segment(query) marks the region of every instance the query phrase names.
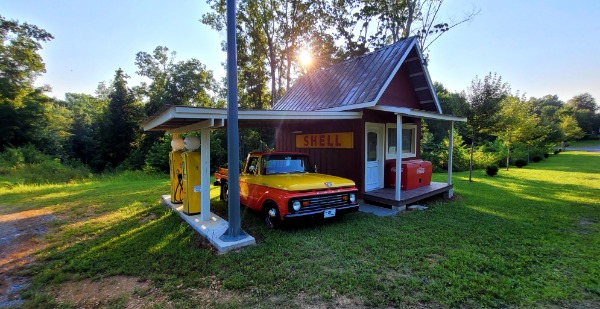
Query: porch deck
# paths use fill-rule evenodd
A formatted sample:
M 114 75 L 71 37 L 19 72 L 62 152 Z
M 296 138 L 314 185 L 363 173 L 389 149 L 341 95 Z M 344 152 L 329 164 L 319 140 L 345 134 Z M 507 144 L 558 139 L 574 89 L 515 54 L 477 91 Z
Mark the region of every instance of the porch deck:
M 408 205 L 425 199 L 436 195 L 449 192 L 454 187 L 446 183 L 431 182 L 430 185 L 410 190 L 401 190 L 401 200 L 399 201 L 395 200 L 395 188 L 386 188 L 378 189 L 364 193 L 362 196 L 364 201 L 370 201 L 391 206 L 399 206 Z

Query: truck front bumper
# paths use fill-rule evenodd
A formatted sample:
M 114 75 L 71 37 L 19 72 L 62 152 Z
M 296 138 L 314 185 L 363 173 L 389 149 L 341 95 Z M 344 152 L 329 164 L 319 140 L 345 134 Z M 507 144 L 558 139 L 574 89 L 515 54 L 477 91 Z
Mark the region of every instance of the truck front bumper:
M 358 203 L 353 205 L 349 205 L 327 208 L 325 208 L 307 212 L 303 212 L 288 214 L 283 216 L 285 222 L 301 220 L 308 218 L 313 219 L 324 219 L 324 211 L 331 209 L 335 209 L 336 211 L 335 217 L 338 217 L 347 213 L 356 212 L 359 208 Z

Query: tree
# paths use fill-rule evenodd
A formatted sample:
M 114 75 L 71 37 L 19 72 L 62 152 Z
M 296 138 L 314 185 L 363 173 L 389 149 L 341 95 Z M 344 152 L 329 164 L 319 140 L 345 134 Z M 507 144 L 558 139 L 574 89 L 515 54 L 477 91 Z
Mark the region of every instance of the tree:
M 426 49 L 441 35 L 453 27 L 473 18 L 477 14 L 475 10 L 456 23 L 441 22 L 437 15 L 444 0 L 414 0 L 402 1 L 372 0 L 368 1 L 350 0 L 240 0 L 237 7 L 238 73 L 240 100 L 240 106 L 263 109 L 276 103 L 290 86 L 295 77 L 307 71 L 326 67 L 345 59 L 362 55 L 374 48 L 384 46 L 412 35 L 417 35 L 422 48 Z M 225 29 L 225 0 L 207 0 L 212 10 L 204 15 L 200 21 L 218 31 Z M 315 64 L 304 70 L 297 61 L 300 51 L 309 48 Z M 377 26 L 369 26 L 377 22 Z
M 134 89 L 145 102 L 145 107 L 146 115 L 150 116 L 158 112 L 168 105 L 184 105 L 191 106 L 212 107 L 216 105 L 217 100 L 213 97 L 219 90 L 213 76 L 212 71 L 206 69 L 205 65 L 196 59 L 192 59 L 176 62 L 175 59 L 176 52 L 169 53 L 169 48 L 162 46 L 158 46 L 151 54 L 144 52 L 137 52 L 135 63 L 138 68 L 137 74 L 148 78 L 151 80 L 150 84 L 143 83 Z
M 237 17 L 238 67 L 240 88 L 240 105 L 262 109 L 272 105 L 280 98 L 291 83 L 293 72 L 298 69 L 296 62 L 298 51 L 304 46 L 311 46 L 315 54 L 326 58 L 337 51 L 329 44 L 334 41 L 333 36 L 327 34 L 328 27 L 322 22 L 324 14 L 318 8 L 319 0 L 261 0 L 255 1 L 243 0 L 238 2 Z M 201 21 L 218 31 L 225 29 L 225 0 L 207 0 L 213 11 L 203 15 Z M 265 94 L 270 91 L 270 95 Z
M 11 20 L 10 22 L 0 15 L 0 103 L 5 104 L 11 104 L 16 107 L 20 106 L 20 101 L 25 95 L 33 90 L 33 83 L 36 77 L 45 72 L 45 65 L 42 58 L 37 52 L 42 48 L 41 43 L 53 39 L 52 35 L 43 29 L 37 27 L 37 26 L 26 23 L 21 24 L 17 21 Z
M 44 88 L 34 89 L 33 84 L 36 77 L 45 72 L 45 65 L 42 58 L 38 52 L 42 47 L 41 43 L 51 40 L 53 36 L 45 30 L 33 25 L 12 20 L 7 20 L 0 15 L 0 129 L 2 133 L 0 137 L 0 152 L 7 146 L 18 146 L 30 143 L 39 143 L 42 132 L 47 122 L 44 112 L 51 101 L 44 93 Z
M 64 103 L 66 107 L 70 112 L 72 116 L 72 125 L 69 129 L 70 135 L 66 142 L 66 148 L 68 155 L 91 167 L 93 171 L 100 171 L 104 166 L 100 153 L 101 147 L 100 143 L 101 139 L 101 133 L 100 128 L 102 127 L 103 117 L 106 111 L 108 105 L 110 90 L 109 90 L 105 101 L 102 94 L 97 97 L 85 94 L 66 93 Z M 104 83 L 101 83 L 100 89 L 106 88 Z M 103 92 L 101 89 L 99 94 Z
M 577 95 L 575 96 L 567 102 L 566 106 L 570 108 L 579 126 L 585 134 L 593 134 L 597 132 L 599 125 L 597 122 L 597 116 L 598 106 L 594 97 L 588 93 Z
M 433 42 L 449 30 L 463 23 L 471 20 L 479 14 L 480 10 L 474 8 L 457 21 L 450 18 L 443 19 L 439 17 L 439 12 L 445 0 L 407 0 L 403 1 L 375 0 L 366 1 L 348 0 L 346 1 L 332 1 L 334 8 L 341 5 L 350 9 L 338 8 L 334 9 L 332 14 L 338 21 L 338 31 L 346 41 L 346 45 L 350 49 L 364 50 L 371 47 L 381 47 L 411 36 L 417 36 L 421 49 L 425 53 Z
M 144 117 L 142 106 L 136 101 L 132 91 L 127 86 L 126 79 L 129 77 L 124 73 L 122 69 L 117 69 L 114 81 L 112 85 L 113 89 L 109 96 L 110 101 L 104 119 L 104 123 L 102 137 L 102 147 L 104 154 L 104 161 L 111 167 L 116 167 L 125 160 L 138 145 L 141 134 L 141 123 Z
M 6 102 L 0 104 L 0 130 L 2 130 L 2 134 L 0 134 L 0 150 L 4 150 L 7 147 L 17 147 L 29 144 L 40 145 L 42 141 L 43 131 L 47 124 L 47 120 L 45 116 L 46 105 L 52 100 L 44 95 L 41 88 L 28 93 L 18 99 L 19 103 L 18 107 Z
M 506 170 L 509 170 L 511 149 L 512 143 L 525 143 L 529 145 L 542 138 L 542 132 L 538 129 L 539 119 L 535 114 L 531 112 L 530 106 L 517 96 L 508 96 L 500 102 L 501 108 L 499 114 L 499 120 L 495 131 L 495 135 L 502 139 L 507 147 L 507 151 Z
M 463 93 L 449 92 L 440 82 L 435 82 L 434 85 L 441 108 L 444 114 L 448 114 L 465 117 L 469 108 L 469 106 L 466 100 L 466 96 L 464 92 Z M 439 143 L 448 136 L 449 125 L 447 121 L 443 121 L 431 119 L 426 119 L 425 121 L 433 138 L 432 142 Z M 455 130 L 462 135 L 466 135 L 466 124 L 458 121 L 455 125 Z
M 500 103 L 506 96 L 510 94 L 510 86 L 506 83 L 502 83 L 501 77 L 490 73 L 481 80 L 476 76 L 467 92 L 467 101 L 469 104 L 469 109 L 467 112 L 467 125 L 471 142 L 469 169 L 469 181 L 472 181 L 472 174 L 474 145 L 477 138 L 484 133 L 492 133 L 498 122 L 498 113 L 501 108 Z
M 565 149 L 564 142 L 576 140 L 582 138 L 585 134 L 578 125 L 578 123 L 574 116 L 569 115 L 565 115 L 560 118 L 560 122 L 559 126 L 562 131 L 563 135 L 563 142 L 561 146 L 563 150 Z
M 533 112 L 543 119 L 551 119 L 555 118 L 556 112 L 563 107 L 565 103 L 556 95 L 547 95 L 538 99 L 533 97 L 529 99 L 529 103 Z
M 594 113 L 598 110 L 598 106 L 595 99 L 592 95 L 588 93 L 584 93 L 584 94 L 577 95 L 575 96 L 567 102 L 567 105 L 574 107 L 576 109 L 580 110 L 582 109 L 587 110 L 593 113 Z

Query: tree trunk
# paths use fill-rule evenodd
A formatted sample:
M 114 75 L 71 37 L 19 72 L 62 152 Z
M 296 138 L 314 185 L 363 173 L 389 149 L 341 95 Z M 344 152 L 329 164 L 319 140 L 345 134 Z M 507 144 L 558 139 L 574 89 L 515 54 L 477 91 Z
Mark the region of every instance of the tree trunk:
M 474 141 L 475 139 L 474 136 L 471 142 L 470 160 L 469 165 L 469 182 L 472 182 L 472 177 L 473 161 L 474 145 Z
M 269 60 L 271 80 L 271 98 L 270 103 L 271 107 L 275 104 L 276 100 L 276 64 L 273 39 L 271 36 L 268 36 L 267 41 L 269 53 Z
M 527 164 L 531 163 L 530 162 L 530 147 L 528 144 L 527 157 Z
M 407 38 L 410 34 L 410 32 L 412 24 L 414 17 L 414 12 L 416 4 L 416 1 L 408 1 L 408 14 L 405 26 L 402 34 L 402 38 Z
M 507 156 L 506 167 L 506 171 L 510 170 L 509 169 L 510 159 L 510 143 L 507 147 Z

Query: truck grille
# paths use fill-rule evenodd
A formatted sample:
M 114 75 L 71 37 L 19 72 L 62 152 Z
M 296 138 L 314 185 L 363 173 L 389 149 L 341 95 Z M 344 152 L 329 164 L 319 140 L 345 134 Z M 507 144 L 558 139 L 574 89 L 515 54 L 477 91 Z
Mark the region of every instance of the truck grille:
M 302 203 L 308 202 L 311 203 L 307 206 L 303 206 L 297 213 L 307 212 L 339 206 L 353 204 L 349 202 L 348 197 L 350 193 L 346 192 L 347 193 L 343 193 L 327 195 L 310 197 L 304 197 L 298 200 Z M 346 196 L 346 200 L 342 199 Z M 355 194 L 357 192 L 351 192 Z

